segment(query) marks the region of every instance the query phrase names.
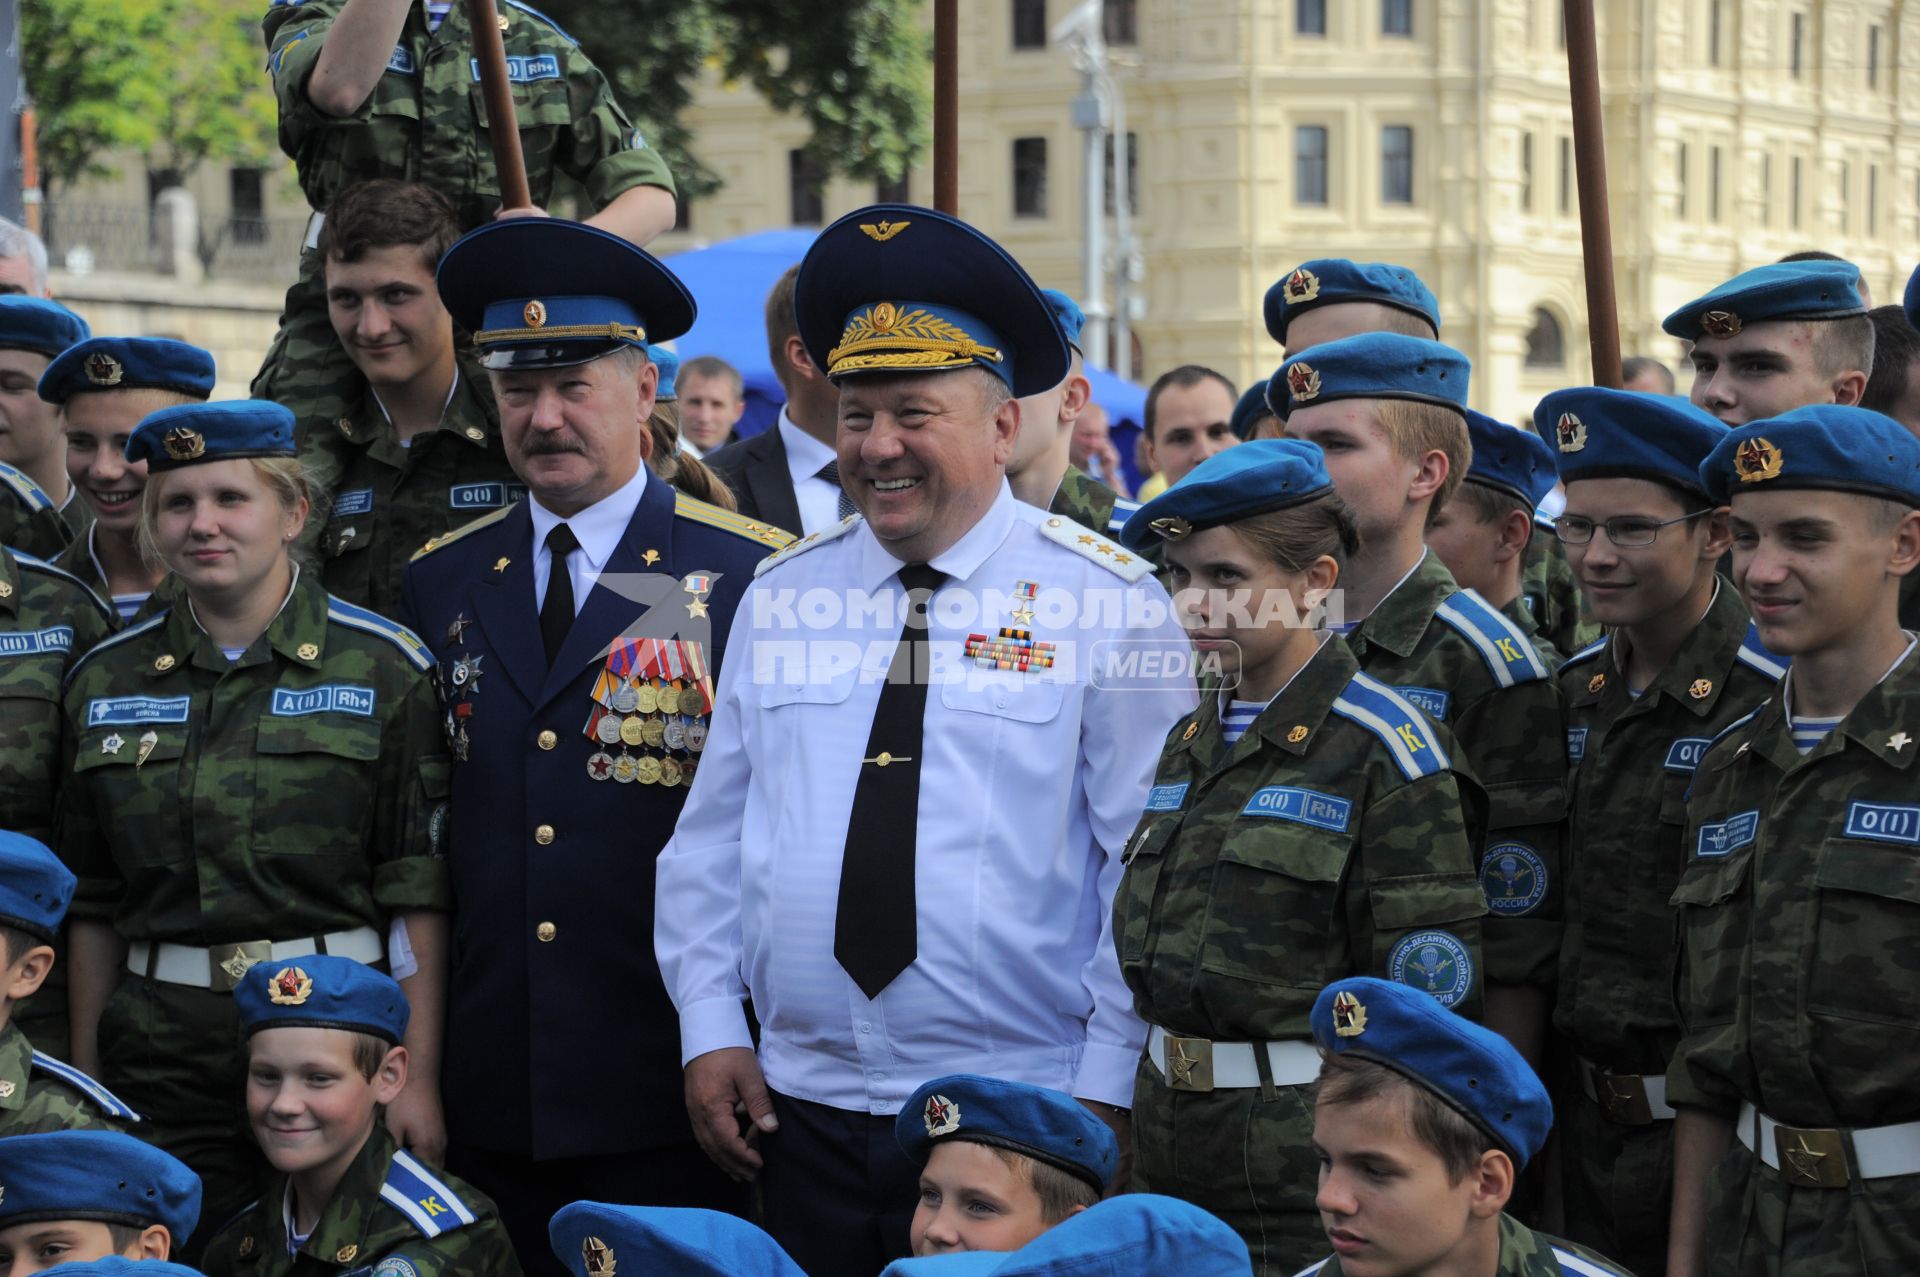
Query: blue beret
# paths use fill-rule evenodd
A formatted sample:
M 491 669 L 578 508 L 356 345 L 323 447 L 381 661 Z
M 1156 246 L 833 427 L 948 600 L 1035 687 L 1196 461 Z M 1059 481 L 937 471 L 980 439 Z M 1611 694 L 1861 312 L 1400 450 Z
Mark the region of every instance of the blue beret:
M 322 1027 L 369 1034 L 397 1044 L 403 1040 L 411 1008 L 399 984 L 389 976 L 356 961 L 336 956 L 315 954 L 302 957 L 262 962 L 250 968 L 231 992 L 236 1009 L 247 1035 L 282 1027 Z
M 52 941 L 71 903 L 78 879 L 48 847 L 26 834 L 0 830 L 0 923 L 21 929 L 41 939 Z
M 1920 330 L 1920 267 L 1916 267 L 1907 284 L 1903 299 L 1905 314 L 1910 325 Z
M 1254 430 L 1260 420 L 1275 415 L 1267 402 L 1268 383 L 1261 379 L 1247 388 L 1241 395 L 1229 419 L 1229 427 L 1233 434 L 1243 441 L 1251 439 Z
M 554 1254 L 574 1277 L 614 1277 L 614 1273 L 668 1277 L 805 1277 L 799 1265 L 762 1229 L 733 1215 L 705 1209 L 632 1206 L 579 1201 L 561 1208 L 550 1220 L 549 1237 Z
M 1396 334 L 1379 332 L 1358 335 L 1320 345 L 1283 363 L 1268 382 L 1267 401 L 1281 420 L 1286 420 L 1293 408 L 1341 399 L 1403 399 L 1448 407 L 1465 415 L 1470 369 L 1466 356 L 1438 342 Z
M 1181 1200 L 1150 1193 L 1130 1193 L 1105 1200 L 1057 1224 L 1020 1249 L 1012 1252 L 972 1251 L 893 1261 L 881 1277 L 1057 1277 L 1138 1277 L 1142 1274 L 1177 1274 L 1181 1277 L 1246 1277 L 1253 1270 L 1247 1247 L 1234 1230 L 1205 1210 Z
M 1857 407 L 1825 404 L 1798 408 L 1773 418 L 1748 423 L 1726 433 L 1700 467 L 1699 476 L 1711 498 L 1725 504 L 1736 493 L 1776 488 L 1840 490 L 1887 499 L 1920 509 L 1920 442 L 1902 425 L 1881 413 Z
M 1703 336 L 1728 337 L 1737 335 L 1748 323 L 1796 320 L 1831 320 L 1868 313 L 1859 292 L 1860 272 L 1852 263 L 1819 260 L 1763 265 L 1740 274 L 1668 315 L 1661 325 L 1669 335 L 1695 342 Z
M 466 234 L 449 249 L 435 272 L 440 295 L 455 322 L 472 334 L 483 366 L 491 369 L 564 367 L 590 362 L 625 346 L 642 346 L 679 337 L 691 329 L 697 312 L 692 294 L 662 262 L 629 241 L 583 223 L 554 218 L 515 218 L 491 222 Z
M 62 1277 L 206 1277 L 200 1270 L 173 1262 L 152 1260 L 132 1261 L 116 1255 L 95 1261 L 77 1262 L 60 1265 L 71 1270 Z
M 1331 983 L 1317 996 L 1310 1018 L 1314 1039 L 1327 1053 L 1367 1059 L 1391 1068 L 1437 1095 L 1513 1156 L 1517 1167 L 1524 1167 L 1544 1144 L 1554 1119 L 1548 1092 L 1522 1056 L 1501 1036 L 1447 1009 L 1434 996 L 1411 986 L 1372 977 L 1352 977 Z
M 1472 457 L 1464 480 L 1499 489 L 1534 507 L 1538 507 L 1557 482 L 1553 453 L 1539 437 L 1527 430 L 1511 426 L 1479 412 L 1468 409 L 1467 422 Z
M 62 405 L 75 394 L 97 391 L 142 388 L 170 390 L 205 401 L 212 393 L 215 382 L 215 365 L 211 353 L 187 343 L 163 338 L 93 337 L 74 345 L 55 358 L 42 375 L 37 389 L 41 399 Z
M 1304 503 L 1334 490 L 1319 445 L 1295 439 L 1252 440 L 1215 454 L 1133 513 L 1121 531 L 1120 540 L 1131 549 L 1144 549 L 1161 539 L 1178 540 L 1196 531 Z
M 655 397 L 657 401 L 673 401 L 677 399 L 677 377 L 681 362 L 677 353 L 663 346 L 647 346 L 647 355 L 659 370 Z
M 1658 481 L 1701 496 L 1700 465 L 1728 431 L 1718 419 L 1679 396 L 1656 395 L 1598 387 L 1576 387 L 1550 393 L 1541 400 L 1534 415 L 1543 432 L 1551 432 L 1555 445 L 1554 459 L 1562 480 L 1633 478 Z
M 795 286 L 795 320 L 811 361 L 830 378 L 877 373 L 919 373 L 974 367 L 988 368 L 1021 397 L 1049 391 L 1067 377 L 1071 353 L 1052 306 L 1025 270 L 998 243 L 967 223 L 922 206 L 883 203 L 858 210 L 836 221 L 818 236 L 802 260 Z
M 196 463 L 255 457 L 296 456 L 293 413 L 279 404 L 263 400 L 238 400 L 182 405 L 162 409 L 143 418 L 127 440 L 126 457 L 129 462 L 147 461 L 154 471 Z
M 1359 263 L 1344 259 L 1318 259 L 1304 263 L 1270 287 L 1265 296 L 1264 309 L 1266 327 L 1273 339 L 1285 347 L 1287 326 L 1293 316 L 1319 306 L 1348 302 L 1375 302 L 1400 309 L 1428 321 L 1437 336 L 1441 326 L 1438 302 L 1431 290 L 1409 268 L 1386 263 Z
M 166 1226 L 178 1246 L 197 1226 L 203 1198 L 200 1177 L 173 1156 L 132 1136 L 109 1130 L 62 1130 L 49 1133 L 19 1135 L 0 1140 L 0 1230 L 22 1224 L 60 1220 L 88 1220 L 144 1227 L 156 1223 Z
M 1109 1127 L 1077 1100 L 1059 1091 L 980 1075 L 956 1074 L 937 1078 L 919 1087 L 900 1110 L 895 1123 L 896 1141 L 911 1160 L 925 1167 L 935 1144 L 945 1140 L 966 1140 L 1006 1148 L 1055 1166 L 1104 1192 L 1118 1162 L 1118 1145 Z
M 1082 349 L 1080 339 L 1085 322 L 1085 316 L 1080 306 L 1070 295 L 1058 289 L 1043 289 L 1042 294 L 1051 308 L 1062 334 L 1070 345 L 1077 350 Z
M 40 353 L 51 359 L 90 336 L 89 326 L 80 316 L 59 303 L 46 299 L 15 295 L 0 296 L 0 349 L 21 349 Z

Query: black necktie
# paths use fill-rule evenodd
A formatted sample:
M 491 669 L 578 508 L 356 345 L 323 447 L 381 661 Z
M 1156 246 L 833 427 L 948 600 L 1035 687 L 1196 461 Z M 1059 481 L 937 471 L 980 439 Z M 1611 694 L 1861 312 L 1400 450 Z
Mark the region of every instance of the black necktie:
M 927 606 L 945 574 L 924 564 L 911 564 L 898 573 L 912 601 L 876 708 L 852 806 L 839 887 L 834 956 L 868 998 L 874 998 L 914 961 L 917 951 L 915 853 L 924 714 L 928 687 Z
M 858 512 L 857 508 L 842 486 L 837 461 L 827 463 L 816 476 L 836 486 L 837 491 L 837 517 L 842 520 Z
M 575 620 L 575 601 L 567 557 L 581 545 L 568 525 L 563 522 L 555 525 L 548 533 L 545 543 L 550 555 L 550 567 L 547 587 L 540 611 L 540 625 L 544 644 L 550 667 L 556 658 Z

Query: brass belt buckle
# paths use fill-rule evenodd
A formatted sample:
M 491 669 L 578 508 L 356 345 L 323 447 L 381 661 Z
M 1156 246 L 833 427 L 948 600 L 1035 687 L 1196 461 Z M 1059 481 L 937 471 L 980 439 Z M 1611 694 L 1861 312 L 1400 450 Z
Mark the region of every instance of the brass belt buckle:
M 211 986 L 214 992 L 231 992 L 253 965 L 271 959 L 272 942 L 268 941 L 256 941 L 214 946 L 209 951 Z
M 1206 1039 L 1181 1037 L 1166 1033 L 1164 1040 L 1167 1069 L 1167 1081 L 1171 1089 L 1189 1092 L 1211 1092 L 1214 1088 L 1212 1042 Z
M 1596 1094 L 1608 1120 L 1616 1124 L 1636 1126 L 1652 1125 L 1653 1118 L 1643 1078 L 1635 1075 L 1617 1075 L 1595 1067 L 1592 1071 L 1592 1080 Z
M 1821 1128 L 1806 1129 L 1777 1126 L 1774 1132 L 1775 1146 L 1782 1174 L 1789 1184 L 1802 1187 L 1845 1188 L 1850 1183 L 1844 1139 L 1840 1130 Z

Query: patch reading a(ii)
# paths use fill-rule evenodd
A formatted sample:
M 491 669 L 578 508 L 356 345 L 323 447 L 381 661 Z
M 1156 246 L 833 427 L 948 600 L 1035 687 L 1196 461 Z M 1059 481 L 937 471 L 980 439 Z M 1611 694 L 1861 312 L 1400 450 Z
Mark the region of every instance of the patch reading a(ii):
M 270 709 L 271 716 L 300 716 L 331 712 L 373 717 L 377 697 L 373 688 L 348 685 L 323 685 L 317 687 L 302 689 L 274 688 Z

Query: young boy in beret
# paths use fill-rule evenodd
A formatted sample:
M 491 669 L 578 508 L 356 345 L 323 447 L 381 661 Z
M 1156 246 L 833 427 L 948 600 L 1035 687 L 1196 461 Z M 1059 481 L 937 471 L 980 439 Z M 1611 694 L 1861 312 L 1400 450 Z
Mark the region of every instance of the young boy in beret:
M 1187 1201 L 1151 1193 L 1127 1193 L 1090 1207 L 1011 1253 L 979 1252 L 925 1256 L 892 1261 L 880 1277 L 1181 1277 L 1248 1277 L 1253 1265 L 1245 1242 L 1223 1221 Z
M 517 1277 L 521 1271 L 492 1203 L 459 1181 L 430 1168 L 396 1145 L 381 1119 L 383 1110 L 408 1083 L 408 1053 L 402 1045 L 410 1007 L 397 981 L 346 957 L 313 956 L 256 964 L 232 991 L 249 1051 L 245 1109 L 256 1138 L 273 1169 L 266 1193 L 216 1234 L 202 1260 L 210 1277 L 328 1277 L 343 1269 L 385 1277 Z
M 196 1228 L 201 1206 L 201 1182 L 187 1166 L 165 1152 L 131 1136 L 108 1130 L 70 1130 L 0 1139 L 0 1277 L 21 1277 L 57 1265 L 119 1256 L 133 1260 L 167 1260 Z
M 709 1209 L 636 1206 L 580 1201 L 561 1208 L 550 1221 L 549 1237 L 553 1252 L 572 1277 L 615 1277 L 615 1273 L 668 1277 L 805 1277 L 801 1268 L 771 1236 L 757 1226 L 734 1215 Z
M 1501 1037 L 1445 1009 L 1432 997 L 1405 984 L 1356 976 L 1326 986 L 1316 1000 L 1310 1021 L 1323 1058 L 1316 1099 L 1313 1148 L 1321 1164 L 1318 1204 L 1335 1255 L 1305 1270 L 1299 1277 L 1412 1277 L 1420 1273 L 1459 1277 L 1629 1277 L 1625 1270 L 1588 1251 L 1536 1232 L 1504 1212 L 1516 1179 L 1546 1140 L 1554 1116 L 1545 1088 L 1519 1054 Z
M 915 1256 L 975 1250 L 1014 1251 L 1056 1224 L 1100 1202 L 1118 1161 L 1118 1144 L 1109 1127 L 1075 1098 L 1049 1089 L 977 1075 L 957 1074 L 934 1079 L 920 1087 L 901 1109 L 896 1122 L 896 1138 L 907 1156 L 922 1167 L 919 1202 L 911 1224 L 910 1241 Z

